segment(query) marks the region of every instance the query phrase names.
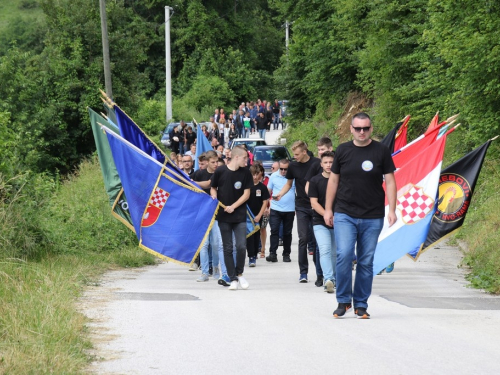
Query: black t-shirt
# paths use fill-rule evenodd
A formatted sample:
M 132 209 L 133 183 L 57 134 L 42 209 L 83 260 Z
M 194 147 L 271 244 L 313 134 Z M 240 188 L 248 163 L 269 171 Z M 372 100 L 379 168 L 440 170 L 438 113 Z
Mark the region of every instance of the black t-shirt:
M 372 140 L 368 146 L 362 147 L 355 146 L 352 141 L 339 145 L 336 151 L 336 155 L 332 167 L 332 172 L 340 175 L 334 211 L 339 213 L 343 213 L 356 218 L 364 218 L 368 219 L 377 218 L 383 218 L 385 215 L 385 193 L 382 186 L 384 174 L 392 173 L 396 170 L 389 149 L 377 141 Z
M 213 175 L 214 174 L 207 171 L 209 170 L 205 169 L 199 169 L 191 176 L 193 181 L 200 182 L 202 182 L 210 180 Z M 203 189 L 206 193 L 210 195 L 210 187 L 207 189 Z
M 232 171 L 225 165 L 217 168 L 212 177 L 211 186 L 217 188 L 217 199 L 226 206 L 229 206 L 237 201 L 243 194 L 245 189 L 250 189 L 253 185 L 253 179 L 250 171 L 246 168 L 240 168 L 236 171 Z M 243 204 L 236 208 L 233 213 L 230 214 L 225 212 L 223 208 L 219 208 L 217 218 L 218 221 L 232 223 L 240 223 L 246 221 L 246 204 Z
M 270 195 L 268 190 L 266 186 L 260 181 L 257 185 L 253 184 L 252 188 L 250 190 L 250 197 L 247 204 L 251 211 L 255 217 L 261 211 L 262 205 L 264 201 L 270 199 Z
M 311 198 L 318 198 L 318 203 L 325 209 L 326 193 L 327 187 L 329 179 L 324 177 L 322 174 L 318 174 L 309 180 L 309 185 L 308 196 Z M 322 225 L 326 227 L 331 229 L 333 227 L 328 227 L 325 223 L 323 216 L 313 210 L 313 225 Z
M 187 131 L 186 134 L 185 138 L 185 142 L 186 142 L 188 147 L 190 147 L 191 144 L 194 143 L 197 137 L 196 133 Z
M 323 168 L 321 166 L 321 161 L 320 163 L 315 165 L 309 169 L 305 177 L 306 182 L 309 181 L 311 181 L 312 178 L 323 172 Z
M 286 178 L 290 180 L 291 179 L 295 179 L 296 193 L 296 198 L 295 203 L 296 207 L 303 207 L 310 208 L 310 201 L 305 191 L 306 182 L 305 178 L 309 170 L 314 168 L 318 165 L 320 165 L 320 159 L 314 157 L 310 157 L 310 159 L 305 163 L 301 163 L 294 161 L 290 163 L 287 171 Z

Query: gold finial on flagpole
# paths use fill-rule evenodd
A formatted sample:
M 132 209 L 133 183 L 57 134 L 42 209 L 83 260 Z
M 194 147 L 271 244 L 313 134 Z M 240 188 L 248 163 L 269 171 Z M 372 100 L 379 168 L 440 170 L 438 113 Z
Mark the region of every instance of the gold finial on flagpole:
M 460 114 L 456 114 L 452 116 L 445 120 L 446 123 L 452 123 L 450 122 L 455 121 L 455 119 L 457 119 Z

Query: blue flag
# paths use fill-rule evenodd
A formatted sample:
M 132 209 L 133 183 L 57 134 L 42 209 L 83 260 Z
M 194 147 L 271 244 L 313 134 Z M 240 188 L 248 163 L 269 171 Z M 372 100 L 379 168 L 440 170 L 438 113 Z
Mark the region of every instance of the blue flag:
M 160 148 L 151 140 L 147 136 L 129 116 L 116 105 L 115 105 L 114 109 L 121 136 L 126 140 L 162 164 L 165 164 L 166 156 Z
M 188 175 L 170 160 L 164 153 L 140 128 L 132 119 L 115 104 L 114 110 L 121 136 L 133 145 L 162 164 L 168 164 L 170 169 L 175 172 L 179 179 L 184 183 L 199 189 L 199 186 L 190 179 Z
M 198 158 L 201 154 L 205 152 L 213 149 L 210 143 L 206 137 L 201 129 L 201 128 L 198 123 L 197 126 L 197 135 L 196 154 L 194 167 L 194 171 L 199 169 L 199 163 Z
M 247 204 L 247 218 L 246 223 L 247 227 L 246 234 L 246 238 L 250 237 L 252 235 L 261 229 L 259 223 L 255 223 L 254 216 L 251 211 Z
M 159 257 L 185 265 L 192 263 L 196 257 L 214 222 L 219 203 L 201 190 L 181 182 L 174 170 L 156 160 L 108 129 L 103 127 L 106 132 L 115 163 L 129 204 L 129 210 L 135 230 L 141 248 Z

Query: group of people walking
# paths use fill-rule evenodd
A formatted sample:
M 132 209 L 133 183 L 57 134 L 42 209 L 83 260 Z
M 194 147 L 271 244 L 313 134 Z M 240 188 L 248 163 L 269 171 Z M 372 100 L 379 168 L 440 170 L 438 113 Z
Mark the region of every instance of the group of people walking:
M 356 317 L 364 319 L 371 317 L 367 310 L 373 279 L 373 260 L 376 246 L 386 215 L 389 227 L 396 222 L 396 186 L 394 176 L 395 167 L 389 149 L 371 138 L 373 129 L 370 117 L 364 113 L 358 113 L 353 117 L 350 129 L 353 140 L 339 145 L 334 153 L 331 140 L 325 136 L 317 141 L 318 157 L 313 157 L 305 141 L 297 141 L 292 146 L 294 161 L 281 160 L 273 165 L 273 172 L 269 178 L 264 177 L 264 168 L 258 163 L 248 168 L 248 153 L 243 147 L 237 146 L 231 150 L 229 162 L 217 168 L 218 156 L 212 151 L 207 152 L 208 164 L 207 169 L 194 172 L 193 179 L 213 197 L 218 199 L 223 205 L 219 210 L 216 223 L 200 253 L 202 274 L 197 281 L 209 281 L 210 261 L 209 244 L 212 250 L 212 275 L 220 285 L 229 286 L 229 290 L 248 289 L 249 283 L 243 275 L 247 256 L 249 267 L 256 267 L 256 258 L 265 252 L 265 238 L 258 232 L 246 238 L 247 205 L 264 232 L 268 223 L 270 227 L 270 246 L 267 262 L 279 262 L 278 251 L 281 239 L 283 248 L 281 255 L 283 262 L 291 262 L 293 251 L 291 247 L 293 223 L 297 218 L 299 283 L 309 282 L 309 265 L 308 256 L 312 251 L 316 280 L 315 285 L 330 293 L 336 293 L 338 305 L 333 314 L 337 318 L 343 317 L 353 306 Z M 352 281 L 352 266 L 354 258 L 357 264 L 354 287 Z M 385 207 L 386 196 L 389 204 L 387 213 Z M 386 193 L 382 185 L 385 180 Z
M 283 121 L 284 112 L 282 103 L 276 99 L 272 103 L 258 99 L 255 101 L 243 102 L 229 114 L 225 113 L 224 108 L 216 108 L 208 124 L 203 124 L 201 127 L 203 133 L 213 146 L 221 145 L 224 147 L 230 147 L 233 140 L 237 138 L 248 138 L 250 135 L 258 132 L 260 138 L 265 139 L 265 133 L 272 128 L 276 131 L 281 123 L 283 130 L 286 124 Z M 196 143 L 197 134 L 194 132 L 192 127 L 181 121 L 179 126 L 173 128 L 169 133 L 169 137 L 171 144 L 170 148 L 177 154 L 183 155 L 190 150 L 191 145 Z

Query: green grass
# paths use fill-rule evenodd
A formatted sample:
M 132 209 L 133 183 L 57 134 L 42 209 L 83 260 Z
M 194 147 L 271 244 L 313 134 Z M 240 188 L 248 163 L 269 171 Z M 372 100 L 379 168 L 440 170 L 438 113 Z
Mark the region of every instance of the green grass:
M 0 34 L 4 29 L 8 25 L 9 21 L 17 17 L 21 17 L 26 20 L 31 19 L 39 18 L 43 17 L 43 12 L 39 5 L 37 0 L 2 0 L 0 3 Z
M 500 164 L 497 159 L 491 156 L 498 153 L 500 147 L 493 141 L 486 158 L 465 222 L 457 237 L 465 241 L 467 245 L 465 252 L 464 264 L 470 267 L 470 273 L 467 277 L 473 287 L 484 289 L 489 292 L 496 294 L 500 293 L 500 250 L 499 246 L 500 240 Z
M 16 193 L 17 200 L 0 200 L 0 374 L 82 374 L 92 358 L 87 354 L 91 345 L 86 326 L 87 320 L 77 309 L 77 299 L 82 293 L 86 285 L 95 284 L 106 270 L 121 267 L 135 267 L 156 263 L 156 258 L 138 248 L 136 236 L 111 216 L 98 162 L 94 159 L 82 163 L 78 173 L 69 177 L 62 185 L 51 180 L 34 180 Z M 11 183 L 0 180 L 0 199 Z

